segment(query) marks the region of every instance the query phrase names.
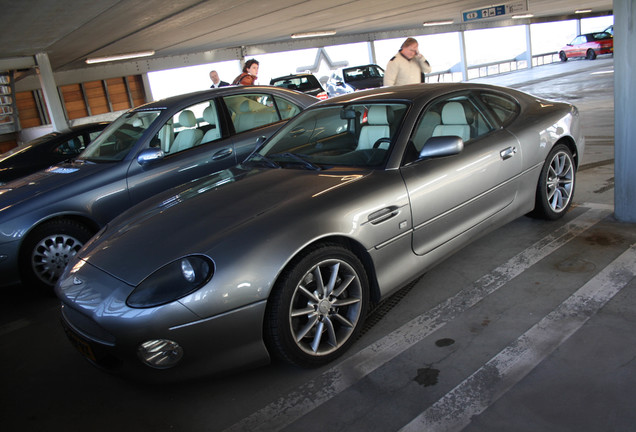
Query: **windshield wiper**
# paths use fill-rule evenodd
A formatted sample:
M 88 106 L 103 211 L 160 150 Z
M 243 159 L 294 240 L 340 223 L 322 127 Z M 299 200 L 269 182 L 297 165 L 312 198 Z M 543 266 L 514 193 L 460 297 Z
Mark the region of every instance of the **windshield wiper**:
M 290 158 L 300 163 L 307 168 L 313 170 L 321 170 L 322 168 L 316 164 L 294 153 L 288 152 L 284 152 L 286 153 L 282 153 L 274 155 L 272 156 L 280 156 Z
M 280 164 L 279 164 L 271 159 L 259 153 L 254 153 L 244 160 L 243 164 L 250 163 L 264 162 L 265 164 L 266 165 L 272 168 L 281 168 Z

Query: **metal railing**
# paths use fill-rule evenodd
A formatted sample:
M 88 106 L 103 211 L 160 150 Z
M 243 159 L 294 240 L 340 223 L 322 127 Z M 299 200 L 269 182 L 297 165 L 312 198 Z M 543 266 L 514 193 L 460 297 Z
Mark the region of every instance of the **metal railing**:
M 509 73 L 529 68 L 527 59 L 517 57 L 517 58 L 468 66 L 466 70 L 468 80 Z M 427 83 L 444 82 L 460 82 L 464 79 L 461 70 L 461 65 L 458 64 L 449 69 L 442 71 L 437 71 L 427 74 L 425 80 Z M 533 68 L 561 61 L 557 52 L 550 52 L 541 54 L 533 55 L 531 60 Z

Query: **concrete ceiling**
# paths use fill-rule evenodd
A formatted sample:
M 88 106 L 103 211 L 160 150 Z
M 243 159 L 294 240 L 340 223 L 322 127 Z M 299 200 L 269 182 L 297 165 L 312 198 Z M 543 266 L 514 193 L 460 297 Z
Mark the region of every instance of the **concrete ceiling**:
M 250 0 L 91 0 L 0 0 L 0 60 L 14 59 L 32 56 L 37 53 L 46 53 L 54 71 L 59 71 L 86 68 L 85 58 L 150 50 L 154 50 L 156 58 L 247 46 L 291 42 L 290 34 L 326 30 L 335 30 L 339 36 L 421 29 L 423 22 L 453 19 L 456 24 L 461 24 L 461 12 L 494 4 L 516 3 L 512 0 L 495 3 L 490 0 Z M 611 11 L 613 0 L 528 0 L 528 8 L 535 18 L 550 17 L 572 17 L 576 9 L 592 9 L 592 14 Z

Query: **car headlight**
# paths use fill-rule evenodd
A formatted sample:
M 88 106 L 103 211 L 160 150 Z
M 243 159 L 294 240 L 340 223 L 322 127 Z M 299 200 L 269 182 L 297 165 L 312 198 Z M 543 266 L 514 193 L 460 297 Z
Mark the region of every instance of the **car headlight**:
M 127 305 L 134 308 L 147 308 L 162 305 L 179 299 L 195 291 L 209 281 L 213 274 L 213 264 L 208 258 L 198 255 L 194 255 L 179 259 L 159 269 L 140 283 L 133 291 L 127 299 Z

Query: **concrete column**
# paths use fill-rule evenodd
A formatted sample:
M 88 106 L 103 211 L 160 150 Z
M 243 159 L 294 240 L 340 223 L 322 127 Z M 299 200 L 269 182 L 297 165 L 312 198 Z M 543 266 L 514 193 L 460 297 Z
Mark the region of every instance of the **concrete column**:
M 532 62 L 532 51 L 531 32 L 531 28 L 530 24 L 526 24 L 525 26 L 526 42 L 526 60 L 528 65 L 528 69 L 531 69 L 533 67 Z
M 47 105 L 47 109 L 52 123 L 53 130 L 58 131 L 64 131 L 69 129 L 68 122 L 65 116 L 63 106 L 58 92 L 53 73 L 47 53 L 36 53 L 35 58 L 37 65 L 37 71 L 41 86 L 42 91 Z
M 614 0 L 614 80 L 615 150 L 615 217 L 619 220 L 625 222 L 636 222 L 636 168 L 636 121 L 636 82 L 633 78 L 633 73 L 636 69 L 636 3 L 632 0 Z
M 460 52 L 460 61 L 462 76 L 462 81 L 468 81 L 467 66 L 467 57 L 465 41 L 465 33 L 463 30 L 458 32 L 459 36 Z

